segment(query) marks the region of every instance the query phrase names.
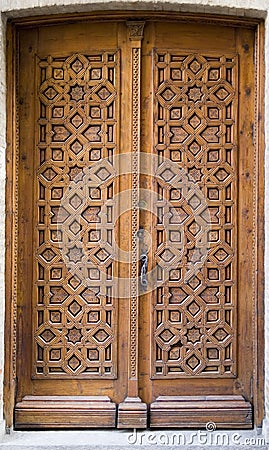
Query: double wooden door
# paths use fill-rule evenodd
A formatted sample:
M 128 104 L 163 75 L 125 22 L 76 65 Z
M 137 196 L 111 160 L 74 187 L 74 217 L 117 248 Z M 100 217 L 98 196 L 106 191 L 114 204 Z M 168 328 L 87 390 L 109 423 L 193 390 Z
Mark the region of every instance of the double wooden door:
M 254 258 L 255 238 L 253 226 L 255 221 L 252 126 L 254 118 L 254 75 L 253 62 L 254 32 L 250 29 L 193 23 L 120 20 L 113 22 L 84 21 L 54 25 L 23 27 L 19 30 L 18 103 L 19 133 L 18 191 L 17 350 L 17 380 L 15 426 L 19 428 L 98 427 L 140 428 L 147 427 L 198 427 L 212 421 L 221 427 L 252 427 L 253 334 Z

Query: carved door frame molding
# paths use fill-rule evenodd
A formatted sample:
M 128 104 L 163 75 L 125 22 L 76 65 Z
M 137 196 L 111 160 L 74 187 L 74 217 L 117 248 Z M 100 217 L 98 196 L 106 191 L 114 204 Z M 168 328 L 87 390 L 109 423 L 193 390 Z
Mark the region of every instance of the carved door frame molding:
M 254 320 L 252 325 L 256 339 L 254 343 L 253 380 L 253 400 L 255 415 L 255 424 L 260 426 L 264 416 L 264 358 L 260 359 L 261 351 L 264 356 L 264 271 L 263 267 L 264 243 L 264 23 L 260 20 L 224 16 L 171 13 L 137 12 L 110 12 L 82 14 L 67 14 L 59 16 L 49 16 L 33 17 L 13 20 L 8 23 L 7 32 L 7 115 L 6 200 L 6 278 L 5 359 L 4 410 L 7 428 L 12 426 L 15 402 L 16 380 L 16 353 L 17 305 L 16 293 L 17 289 L 18 239 L 18 161 L 19 140 L 17 105 L 19 101 L 17 97 L 17 84 L 16 80 L 18 56 L 17 30 L 35 25 L 42 25 L 66 23 L 75 21 L 96 21 L 145 20 L 211 23 L 229 26 L 255 28 L 255 122 L 253 126 L 253 138 L 255 145 L 254 165 L 256 169 L 254 177 L 253 208 L 256 212 L 253 226 L 255 247 L 253 247 L 253 258 L 255 262 L 252 275 L 252 283 L 255 294 L 252 307 Z M 139 56 L 139 39 L 133 41 L 133 60 Z M 130 373 L 136 372 L 136 360 L 130 369 Z M 133 99 L 133 109 L 139 105 Z M 135 298 L 131 304 L 135 311 Z M 133 133 L 137 132 L 134 125 Z M 139 144 L 136 150 L 139 151 Z

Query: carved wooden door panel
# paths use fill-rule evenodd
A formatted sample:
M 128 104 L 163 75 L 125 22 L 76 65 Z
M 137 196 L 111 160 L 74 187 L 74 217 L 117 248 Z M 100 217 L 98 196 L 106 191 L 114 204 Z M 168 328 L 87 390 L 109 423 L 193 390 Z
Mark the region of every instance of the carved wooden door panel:
M 18 308 L 16 428 L 116 427 L 120 428 L 171 427 L 198 427 L 212 421 L 223 427 L 252 427 L 252 343 L 253 337 L 255 219 L 253 170 L 255 166 L 253 142 L 251 132 L 254 119 L 254 76 L 252 68 L 254 41 L 253 31 L 241 29 L 211 25 L 132 21 L 82 23 L 22 28 L 19 33 L 18 116 L 19 124 L 18 157 L 18 224 L 17 304 Z M 247 113 L 242 113 L 245 102 L 250 106 Z

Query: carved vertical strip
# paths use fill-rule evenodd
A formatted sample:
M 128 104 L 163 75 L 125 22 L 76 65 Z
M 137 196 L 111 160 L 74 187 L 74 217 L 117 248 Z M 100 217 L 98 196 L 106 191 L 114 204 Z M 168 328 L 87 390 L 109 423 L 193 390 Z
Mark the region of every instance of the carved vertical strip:
M 124 401 L 119 405 L 118 412 L 118 428 L 146 428 L 147 424 L 147 405 L 141 401 L 138 395 L 138 297 L 139 293 L 138 278 L 138 264 L 139 258 L 137 240 L 137 232 L 139 228 L 139 210 L 138 206 L 139 198 L 139 180 L 140 140 L 140 116 L 141 74 L 141 42 L 143 38 L 144 22 L 131 22 L 127 23 L 131 45 L 131 66 L 132 80 L 131 119 L 132 123 L 131 128 L 132 160 L 132 224 L 131 235 L 132 247 L 131 270 L 131 289 L 130 312 L 130 348 L 129 371 L 128 394 Z
M 141 91 L 140 87 L 141 83 L 141 42 L 143 38 L 144 22 L 131 22 L 127 24 L 129 31 L 129 39 L 131 40 L 132 52 L 132 117 L 132 204 L 132 250 L 131 287 L 130 342 L 130 378 L 137 378 L 137 340 L 138 324 L 137 320 L 138 314 L 138 259 L 139 259 L 137 243 L 137 233 L 139 226 L 139 211 L 138 207 L 139 195 L 139 164 L 140 142 L 140 97 Z
M 14 208 L 13 215 L 14 213 L 13 230 L 13 268 L 12 293 L 12 379 L 16 380 L 17 369 L 16 365 L 17 355 L 17 282 L 18 254 L 18 214 L 19 192 L 19 150 L 20 146 L 19 139 L 19 86 L 18 73 L 16 73 L 15 84 L 16 82 L 15 91 L 16 98 L 15 113 L 15 163 L 13 167 L 14 173 Z M 17 52 L 16 57 L 16 68 L 19 64 L 19 52 Z
M 130 365 L 130 372 L 131 378 L 137 378 L 137 334 L 138 326 L 137 322 L 138 312 L 138 264 L 137 264 L 139 257 L 137 243 L 137 233 L 139 226 L 139 212 L 138 207 L 139 195 L 138 191 L 139 187 L 139 162 L 140 140 L 139 129 L 140 107 L 140 52 L 141 52 L 140 48 L 132 48 L 132 65 L 133 81 L 132 116 L 133 120 L 132 131 L 132 247 L 131 298 L 131 337 L 130 342 L 131 346 Z
M 18 196 L 16 170 L 16 160 L 18 160 L 18 117 L 16 99 L 17 94 L 18 80 L 15 68 L 18 62 L 18 57 L 14 49 L 16 49 L 16 38 L 12 26 L 7 26 L 7 40 L 9 43 L 7 50 L 7 77 L 9 94 L 7 98 L 7 107 L 8 115 L 7 119 L 6 178 L 6 240 L 5 259 L 6 263 L 5 272 L 5 295 L 6 299 L 5 314 L 5 330 L 7 334 L 5 337 L 5 347 L 4 352 L 5 362 L 4 379 L 5 377 L 4 390 L 4 411 L 6 426 L 7 428 L 12 425 L 14 404 L 16 376 L 16 331 L 17 317 L 16 286 L 13 281 L 16 280 L 17 254 L 16 250 L 17 246 L 17 239 L 15 230 L 18 224 L 16 203 Z

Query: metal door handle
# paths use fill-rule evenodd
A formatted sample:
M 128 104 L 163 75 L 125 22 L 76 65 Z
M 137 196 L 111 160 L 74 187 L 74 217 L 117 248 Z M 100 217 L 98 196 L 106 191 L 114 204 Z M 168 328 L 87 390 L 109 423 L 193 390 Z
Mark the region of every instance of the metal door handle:
M 140 281 L 142 286 L 145 287 L 147 287 L 148 283 L 147 276 L 148 262 L 148 258 L 147 254 L 144 253 L 140 255 L 141 264 Z

